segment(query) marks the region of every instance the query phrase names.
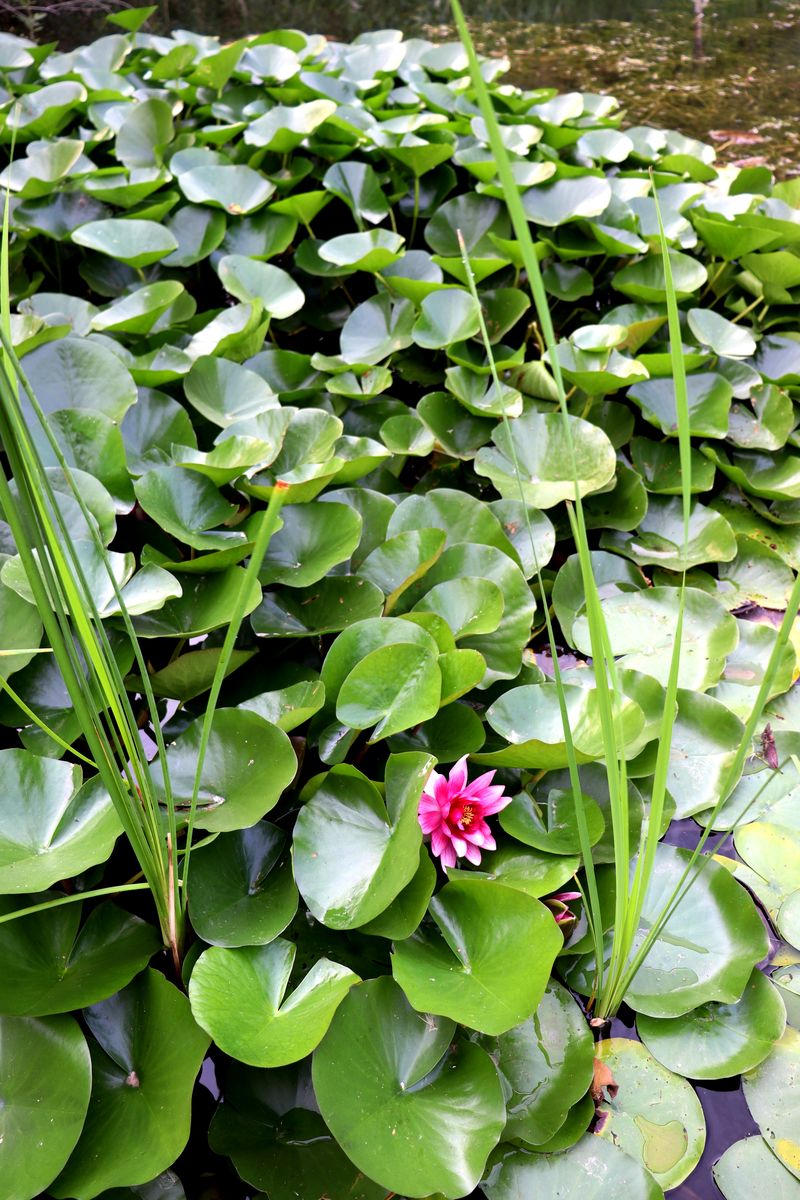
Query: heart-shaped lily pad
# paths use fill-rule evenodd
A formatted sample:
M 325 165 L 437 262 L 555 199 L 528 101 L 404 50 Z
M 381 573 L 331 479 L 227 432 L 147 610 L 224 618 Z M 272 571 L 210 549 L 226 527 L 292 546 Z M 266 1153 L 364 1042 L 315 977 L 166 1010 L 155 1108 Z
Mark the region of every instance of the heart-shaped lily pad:
M 433 760 L 424 754 L 408 753 L 390 756 L 386 770 L 386 802 L 374 784 L 352 767 L 337 767 L 311 784 L 315 787 L 298 816 L 294 831 L 293 858 L 296 883 L 311 912 L 330 928 L 353 928 L 381 914 L 411 880 L 418 868 L 421 833 L 417 818 L 418 801 Z
M 77 1022 L 69 1015 L 40 1018 L 2 1016 L 0 1020 L 0 1075 L 3 1079 L 3 1109 L 0 1118 L 0 1169 L 5 1193 L 14 1200 L 31 1200 L 47 1187 L 63 1167 L 79 1138 L 89 1102 L 92 1073 L 88 1047 Z M 35 1154 L 31 1148 L 30 1138 L 35 1138 Z
M 147 969 L 122 991 L 85 1011 L 86 1023 L 94 1037 L 90 1044 L 92 1063 L 92 1093 L 82 1134 L 63 1172 L 49 1189 L 55 1197 L 90 1200 L 108 1188 L 145 1183 L 169 1167 L 183 1150 L 189 1135 L 192 1088 L 210 1040 L 193 1021 L 187 998 L 157 972 Z
M 487 1034 L 500 1034 L 529 1018 L 543 995 L 549 969 L 560 947 L 561 936 L 549 910 L 528 894 L 486 880 L 463 878 L 450 882 L 431 902 L 429 910 L 440 930 L 420 932 L 396 945 L 392 966 L 393 974 L 417 1010 L 434 1011 Z
M 144 967 L 159 948 L 160 942 L 154 927 L 107 902 L 92 911 L 81 926 L 81 904 L 59 906 L 0 924 L 0 952 L 3 956 L 4 970 L 0 986 L 0 1013 L 21 1016 L 38 1016 L 78 1009 L 104 999 L 127 984 Z M 0 905 L 4 914 L 27 904 L 59 899 L 58 894 L 46 894 L 10 903 L 5 899 Z
M 62 761 L 44 758 L 21 749 L 0 750 L 0 772 L 5 800 L 0 807 L 0 893 L 17 893 L 43 890 L 59 880 L 68 878 L 107 858 L 121 830 L 120 821 L 107 794 L 92 781 L 81 787 L 81 768 Z
M 297 911 L 297 892 L 290 867 L 284 855 L 286 835 L 270 822 L 261 821 L 251 827 L 223 834 L 192 853 L 190 907 L 192 924 L 198 936 L 210 944 L 230 947 L 260 945 L 270 942 L 288 926 Z
M 426 1196 L 438 1191 L 450 1200 L 469 1193 L 481 1177 L 489 1153 L 499 1139 L 506 1118 L 500 1082 L 490 1057 L 476 1046 L 463 1043 L 452 1045 L 453 1022 L 413 1011 L 398 985 L 384 976 L 353 988 L 340 1006 L 324 1040 L 312 1059 L 314 1088 L 321 1112 L 340 1146 L 365 1174 L 400 1194 Z
M 688 1082 L 665 1068 L 638 1042 L 624 1038 L 610 1038 L 597 1044 L 597 1058 L 611 1073 L 620 1090 L 599 1105 L 598 1132 L 643 1165 L 664 1189 L 675 1187 L 691 1173 L 702 1155 L 706 1137 L 705 1119 L 700 1101 Z
M 740 999 L 733 1004 L 708 1003 L 680 1018 L 662 1019 L 640 1015 L 637 1021 L 639 1034 L 650 1052 L 672 1072 L 696 1079 L 712 1079 L 727 1078 L 753 1069 L 767 1057 L 784 1031 L 786 1020 L 785 1008 L 777 990 L 760 971 L 754 970 Z
M 304 1058 L 320 1043 L 340 1002 L 359 977 L 347 968 L 323 958 L 317 960 L 311 970 L 289 996 L 285 996 L 297 948 L 280 937 L 264 946 L 247 946 L 235 949 L 212 947 L 202 953 L 193 969 L 189 985 L 189 994 L 195 1018 L 211 1035 L 222 1050 L 236 1059 L 260 1067 L 278 1067 Z

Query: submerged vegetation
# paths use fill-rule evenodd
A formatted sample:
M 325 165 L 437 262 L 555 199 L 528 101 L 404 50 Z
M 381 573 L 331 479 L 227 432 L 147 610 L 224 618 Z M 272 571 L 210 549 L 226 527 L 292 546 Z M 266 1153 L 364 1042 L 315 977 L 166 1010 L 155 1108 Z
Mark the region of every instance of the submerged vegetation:
M 800 712 L 796 696 L 799 580 L 800 180 L 775 181 L 767 166 L 720 166 L 710 145 L 650 125 L 627 126 L 610 96 L 507 85 L 501 58 L 477 60 L 456 3 L 462 42 L 439 44 L 382 30 L 343 44 L 285 29 L 239 40 L 143 33 L 147 9 L 117 13 L 109 35 L 68 53 L 0 36 L 0 137 L 7 153 L 2 278 L 0 662 L 0 962 L 0 1200 L 226 1194 L 328 1200 L 592 1193 L 655 1200 L 690 1176 L 703 1153 L 706 1120 L 690 1082 L 740 1076 L 759 1135 L 732 1144 L 713 1171 L 726 1200 L 800 1189 L 797 1082 L 800 1071 Z M 622 1006 L 636 1014 L 638 1038 L 592 1038 Z M 221 1093 L 210 1120 L 195 1085 L 204 1060 Z M 190 1137 L 205 1166 L 187 1172 L 179 1159 Z

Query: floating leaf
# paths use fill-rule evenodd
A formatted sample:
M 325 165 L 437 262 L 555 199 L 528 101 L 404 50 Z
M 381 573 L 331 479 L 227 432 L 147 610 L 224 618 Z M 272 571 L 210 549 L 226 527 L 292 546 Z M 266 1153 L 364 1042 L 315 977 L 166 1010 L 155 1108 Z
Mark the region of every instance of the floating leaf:
M 549 911 L 530 895 L 489 881 L 465 877 L 451 882 L 431 901 L 430 912 L 440 931 L 421 931 L 396 944 L 391 971 L 417 1011 L 433 1011 L 488 1034 L 499 1035 L 531 1017 L 544 992 L 550 968 L 561 943 L 561 936 Z
M 610 1071 L 619 1088 L 612 1099 L 604 1100 L 599 1106 L 598 1132 L 643 1165 L 661 1186 L 668 1189 L 676 1186 L 690 1174 L 702 1155 L 706 1138 L 705 1119 L 700 1101 L 687 1081 L 667 1070 L 638 1042 L 624 1038 L 611 1038 L 597 1043 L 597 1057 Z
M 297 907 L 297 890 L 294 885 L 291 869 L 283 854 L 286 838 L 280 829 L 265 820 L 250 827 L 221 835 L 209 844 L 193 851 L 190 911 L 193 928 L 200 938 L 211 944 L 231 947 L 266 944 L 282 933 L 294 917 Z
M 80 1136 L 89 1102 L 92 1073 L 88 1047 L 77 1022 L 69 1015 L 40 1018 L 1 1016 L 0 1021 L 0 1073 L 4 1081 L 3 1111 L 0 1120 L 0 1163 L 4 1192 L 14 1200 L 31 1200 L 47 1187 L 65 1164 Z
M 5 796 L 15 797 L 14 806 L 6 804 L 0 812 L 0 893 L 38 892 L 107 859 L 121 830 L 119 819 L 107 794 L 92 781 L 81 787 L 81 768 L 65 762 L 44 758 L 21 749 L 0 750 L 0 776 Z
M 322 1114 L 345 1153 L 370 1177 L 401 1194 L 428 1195 L 435 1190 L 452 1199 L 470 1193 L 482 1175 L 487 1156 L 501 1135 L 505 1113 L 500 1083 L 489 1056 L 469 1043 L 450 1046 L 455 1027 L 450 1021 L 417 1013 L 411 1008 L 397 984 L 384 976 L 353 988 L 338 1009 L 328 1034 L 313 1057 L 314 1089 Z
M 158 261 L 178 249 L 178 243 L 168 229 L 151 220 L 109 218 L 83 224 L 72 233 L 72 241 L 79 245 L 109 256 L 134 268 L 141 268 Z
M 417 752 L 390 756 L 386 770 L 386 802 L 375 785 L 353 767 L 338 766 L 312 783 L 314 790 L 301 810 L 294 828 L 293 856 L 295 880 L 305 902 L 316 918 L 333 929 L 347 929 L 363 924 L 382 913 L 412 879 L 418 868 L 421 834 L 417 818 L 418 800 L 432 763 L 431 757 Z
M 508 1139 L 522 1142 L 531 1146 L 540 1146 L 556 1134 L 567 1118 L 568 1111 L 588 1090 L 593 1078 L 594 1041 L 581 1010 L 563 986 L 552 980 L 547 986 L 534 1015 L 516 1027 L 494 1039 L 482 1038 L 480 1042 L 493 1058 L 505 1087 L 508 1118 L 504 1135 Z
M 0 986 L 0 1012 L 17 1016 L 39 1016 L 79 1009 L 103 999 L 125 986 L 148 962 L 161 945 L 154 927 L 107 902 L 92 910 L 81 927 L 81 904 L 56 907 L 0 924 L 0 951 L 3 955 L 4 971 Z M 8 913 L 21 906 L 59 898 L 57 892 L 2 904 L 2 912 Z
M 590 1133 L 563 1153 L 545 1154 L 519 1149 L 506 1148 L 493 1156 L 482 1189 L 489 1200 L 514 1200 L 526 1194 L 565 1198 L 579 1195 L 588 1200 L 605 1200 L 609 1188 L 619 1189 L 629 1200 L 663 1200 L 663 1192 L 649 1171 L 632 1157 L 610 1143 Z
M 262 946 L 246 946 L 235 949 L 212 947 L 202 953 L 193 969 L 189 985 L 189 993 L 194 1017 L 213 1037 L 220 1049 L 235 1058 L 255 1066 L 277 1067 L 305 1058 L 321 1041 L 340 1002 L 359 977 L 347 968 L 323 958 L 318 959 L 308 974 L 289 996 L 285 996 L 297 947 L 281 938 Z
M 530 412 L 510 423 L 510 433 L 501 425 L 492 436 L 496 449 L 482 448 L 475 457 L 475 468 L 478 474 L 487 476 L 504 498 L 518 499 L 520 491 L 512 459 L 515 450 L 522 478 L 522 491 L 525 501 L 535 507 L 546 509 L 564 500 L 576 497 L 571 464 L 571 445 L 574 451 L 579 496 L 584 496 L 601 488 L 613 477 L 616 464 L 613 448 L 604 431 L 578 418 L 570 416 L 571 436 L 569 440 L 560 414 Z
M 733 1004 L 708 1003 L 680 1018 L 661 1019 L 639 1015 L 637 1022 L 639 1034 L 650 1052 L 672 1072 L 695 1079 L 714 1079 L 727 1078 L 753 1069 L 769 1055 L 775 1042 L 782 1036 L 785 1026 L 785 1008 L 777 990 L 760 971 L 754 970 L 741 998 Z
M 194 1023 L 186 997 L 157 972 L 149 969 L 116 995 L 84 1011 L 86 1022 L 94 1037 L 90 1045 L 92 1064 L 92 1093 L 82 1134 L 63 1172 L 49 1190 L 56 1197 L 90 1200 L 107 1188 L 145 1183 L 172 1164 L 182 1151 L 189 1136 L 192 1088 L 210 1040 Z
M 217 832 L 226 832 L 249 827 L 271 810 L 292 781 L 296 770 L 296 755 L 286 734 L 255 713 L 219 708 L 214 713 L 196 809 L 195 827 Z M 196 720 L 173 741 L 167 743 L 167 759 L 171 789 L 177 812 L 188 821 L 201 736 L 202 720 Z M 156 761 L 152 770 L 158 787 L 163 787 L 161 765 Z
M 795 1200 L 800 1193 L 797 1182 L 771 1151 L 763 1138 L 752 1136 L 733 1143 L 713 1166 L 713 1177 L 725 1200 L 746 1200 L 758 1191 L 765 1190 L 777 1200 Z
M 743 1088 L 747 1104 L 768 1145 L 777 1158 L 796 1178 L 800 1178 L 800 1148 L 797 1141 L 799 1095 L 797 1087 L 798 1072 L 800 1072 L 800 1033 L 789 1025 L 768 1057 L 743 1079 Z

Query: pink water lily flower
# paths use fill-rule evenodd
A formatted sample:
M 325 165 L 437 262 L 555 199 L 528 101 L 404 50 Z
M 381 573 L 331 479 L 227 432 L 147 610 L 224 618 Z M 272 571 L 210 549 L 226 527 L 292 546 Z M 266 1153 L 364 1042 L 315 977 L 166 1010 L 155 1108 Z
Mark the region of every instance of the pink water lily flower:
M 511 801 L 501 785 L 492 785 L 494 770 L 485 773 L 468 783 L 467 760 L 466 754 L 452 768 L 447 778 L 433 770 L 425 785 L 419 804 L 418 818 L 423 833 L 430 837 L 431 849 L 445 868 L 456 866 L 457 858 L 464 857 L 476 866 L 481 863 L 481 850 L 496 850 L 496 844 L 485 818 L 504 809 Z

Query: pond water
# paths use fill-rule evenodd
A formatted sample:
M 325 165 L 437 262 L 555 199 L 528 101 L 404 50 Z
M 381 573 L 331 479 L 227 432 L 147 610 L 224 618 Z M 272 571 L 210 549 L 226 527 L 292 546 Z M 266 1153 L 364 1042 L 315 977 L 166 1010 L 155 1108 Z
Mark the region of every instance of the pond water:
M 464 8 L 481 17 L 470 22 L 479 47 L 489 54 L 507 54 L 512 64 L 510 79 L 524 86 L 601 91 L 618 96 L 630 122 L 672 127 L 715 143 L 723 160 L 765 162 L 784 174 L 794 173 L 800 163 L 800 0 L 480 0 L 465 0 Z M 149 27 L 160 30 L 181 27 L 232 38 L 277 27 L 293 27 L 349 41 L 367 28 L 401 27 L 407 36 L 452 37 L 449 0 L 241 0 L 161 0 Z M 9 5 L 0 3 L 0 27 L 31 33 L 39 39 L 58 38 L 65 47 L 85 42 L 107 29 L 102 12 L 127 6 L 120 0 L 19 0 Z

